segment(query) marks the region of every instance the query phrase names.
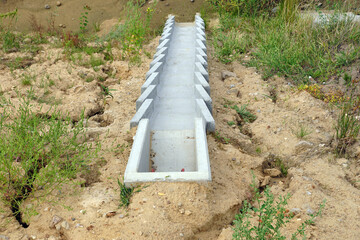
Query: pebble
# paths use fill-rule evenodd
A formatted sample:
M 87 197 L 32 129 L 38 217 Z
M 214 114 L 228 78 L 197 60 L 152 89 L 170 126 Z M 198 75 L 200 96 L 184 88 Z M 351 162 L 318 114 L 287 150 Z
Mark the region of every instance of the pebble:
M 51 8 L 50 5 L 47 4 L 43 7 L 46 9 L 50 9 Z
M 271 177 L 269 176 L 265 176 L 262 182 L 261 183 L 261 187 L 264 187 L 270 183 Z
M 223 81 L 228 78 L 231 77 L 236 77 L 236 74 L 232 72 L 224 70 L 224 71 L 221 72 L 221 77 L 222 81 Z
M 236 158 L 232 158 L 232 161 L 236 161 Z
M 182 215 L 183 213 L 184 215 L 185 211 L 184 209 L 180 209 L 179 211 Z
M 295 215 L 300 214 L 301 210 L 300 208 L 293 208 L 289 211 Z
M 70 228 L 69 223 L 67 221 L 63 221 L 61 224 L 61 227 L 67 230 Z
M 33 41 L 29 38 L 26 38 L 22 41 L 26 44 L 28 44 L 32 42 Z
M 180 201 L 178 204 L 178 207 L 181 207 L 182 205 L 182 203 Z
M 189 210 L 186 210 L 185 213 L 186 216 L 189 216 L 193 213 Z
M 124 216 L 125 215 L 121 214 L 120 213 L 119 218 L 124 218 Z
M 0 239 L 5 240 L 10 240 L 10 238 L 9 237 L 4 235 L 0 235 Z
M 314 214 L 314 212 L 311 208 L 307 208 L 306 212 L 309 216 L 310 215 Z
M 311 195 L 312 193 L 310 191 L 306 191 L 307 196 L 308 195 Z
M 50 224 L 50 228 L 56 227 L 54 226 L 56 225 L 62 221 L 62 218 L 56 215 L 54 215 L 52 219 Z
M 71 220 L 74 221 L 77 219 L 73 217 L 72 216 Z
M 264 173 L 270 176 L 271 177 L 276 177 L 280 175 L 281 175 L 281 171 L 275 168 L 271 168 L 273 169 L 264 169 Z
M 59 1 L 58 0 L 56 4 L 58 7 L 62 5 L 63 4 Z
M 181 235 L 179 236 L 184 237 L 184 234 L 182 233 L 179 234 Z
M 81 215 L 82 214 L 85 214 L 86 212 L 86 210 L 80 210 Z
M 301 141 L 297 143 L 295 147 L 295 152 L 298 153 L 309 149 L 313 147 L 313 143 L 306 141 Z
M 107 212 L 105 216 L 107 217 L 105 218 L 109 218 L 112 217 L 116 215 L 116 211 L 109 211 L 111 212 Z
M 77 228 L 83 228 L 84 226 L 79 223 L 78 223 L 74 226 Z
M 235 87 L 234 83 L 233 85 L 232 83 L 230 86 L 230 89 Z

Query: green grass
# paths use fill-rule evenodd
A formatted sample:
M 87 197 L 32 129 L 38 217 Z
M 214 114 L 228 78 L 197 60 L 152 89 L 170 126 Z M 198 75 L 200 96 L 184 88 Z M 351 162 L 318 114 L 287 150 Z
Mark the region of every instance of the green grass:
M 20 106 L 14 107 L 11 102 L 7 102 L 7 104 L 2 106 L 2 116 L 0 119 L 0 133 L 2 137 L 0 139 L 0 198 L 3 203 L 14 212 L 14 216 L 24 224 L 28 224 L 29 218 L 28 213 L 22 206 L 22 202 L 42 201 L 46 201 L 49 194 L 55 190 L 60 188 L 64 183 L 74 181 L 78 173 L 84 169 L 96 155 L 97 151 L 92 145 L 86 142 L 84 123 L 84 115 L 79 122 L 73 123 L 70 118 L 64 117 L 60 112 L 52 110 L 51 112 L 40 113 L 32 110 L 29 97 L 21 100 Z
M 311 134 L 311 130 L 310 130 L 305 126 L 300 124 L 299 128 L 298 129 L 295 133 L 295 134 L 299 139 L 303 139 L 307 136 Z
M 118 183 L 120 190 L 120 199 L 119 208 L 122 207 L 128 208 L 126 207 L 128 207 L 130 203 L 131 197 L 133 194 L 141 191 L 141 188 L 137 188 L 131 187 L 127 188 L 124 183 L 122 183 L 118 178 Z
M 252 59 L 248 64 L 256 67 L 261 70 L 265 79 L 276 75 L 284 76 L 293 81 L 299 83 L 307 82 L 310 76 L 319 82 L 327 81 L 328 78 L 339 75 L 344 67 L 348 66 L 360 59 L 360 29 L 357 25 L 347 21 L 339 21 L 339 13 L 338 11 L 328 25 L 320 27 L 313 27 L 310 21 L 296 17 L 294 13 L 295 9 L 276 16 L 266 15 L 247 17 L 239 17 L 233 14 L 223 12 L 219 10 L 220 21 L 220 25 L 214 33 L 212 38 L 216 56 L 224 63 L 228 63 L 238 59 L 241 54 L 251 52 Z
M 335 128 L 336 134 L 335 133 L 336 146 L 336 150 L 337 154 L 342 155 L 346 153 L 347 148 L 355 142 L 359 134 L 360 130 L 360 122 L 352 112 L 353 105 L 352 98 L 350 98 L 350 100 L 346 102 L 345 101 L 341 107 L 341 109 L 340 114 L 339 114 Z

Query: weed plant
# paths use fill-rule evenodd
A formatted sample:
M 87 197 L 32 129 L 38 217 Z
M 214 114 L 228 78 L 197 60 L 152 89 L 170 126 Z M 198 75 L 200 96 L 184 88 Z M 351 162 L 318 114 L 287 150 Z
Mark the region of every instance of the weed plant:
M 90 162 L 96 155 L 98 148 L 94 149 L 91 144 L 86 143 L 84 124 L 84 114 L 78 123 L 73 123 L 70 118 L 63 118 L 60 112 L 53 110 L 42 114 L 32 110 L 32 106 L 30 103 L 30 98 L 24 98 L 17 108 L 11 102 L 1 105 L 0 130 L 1 137 L 0 140 L 0 199 L 7 207 L 11 208 L 16 218 L 23 226 L 27 226 L 28 222 L 28 212 L 20 213 L 22 203 L 27 199 L 31 201 L 38 200 L 43 200 L 56 189 L 60 188 L 64 183 L 73 181 L 78 173 L 85 169 Z
M 235 105 L 231 107 L 232 109 L 236 110 L 236 111 L 241 118 L 244 122 L 254 122 L 257 118 L 256 116 L 246 109 L 247 105 L 242 105 L 240 108 L 236 105 Z
M 120 190 L 120 199 L 119 208 L 121 207 L 125 207 L 125 208 L 129 206 L 131 197 L 133 194 L 141 191 L 141 188 L 137 188 L 131 187 L 127 188 L 124 183 L 122 183 L 118 178 L 118 183 Z
M 336 152 L 340 155 L 342 155 L 346 153 L 346 151 L 347 147 L 353 144 L 356 140 L 359 134 L 360 128 L 360 123 L 356 116 L 352 113 L 353 104 L 352 100 L 352 96 L 349 101 L 347 101 L 342 104 L 340 113 L 335 127 L 336 133 L 335 137 L 336 141 Z
M 254 199 L 250 202 L 245 200 L 239 214 L 235 215 L 234 226 L 234 230 L 233 239 L 239 240 L 278 239 L 278 240 L 287 238 L 280 232 L 293 217 L 293 214 L 286 208 L 290 195 L 282 196 L 280 195 L 276 202 L 274 195 L 270 192 L 270 188 L 265 188 L 262 196 L 255 184 L 255 179 L 251 185 L 254 192 Z M 307 220 L 292 234 L 291 239 L 296 240 L 298 236 L 302 236 L 302 239 L 306 239 L 305 231 L 307 226 L 314 224 L 315 218 L 321 215 L 322 210 L 325 205 L 325 200 L 320 206 L 319 210 L 315 213 L 310 215 L 310 219 Z

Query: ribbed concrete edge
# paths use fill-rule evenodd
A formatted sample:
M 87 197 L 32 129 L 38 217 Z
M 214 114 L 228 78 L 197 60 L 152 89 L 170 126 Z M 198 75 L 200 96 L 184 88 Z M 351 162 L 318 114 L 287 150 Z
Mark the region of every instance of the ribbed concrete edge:
M 154 108 L 153 99 L 146 99 L 141 106 L 137 111 L 132 119 L 131 118 L 130 124 L 130 128 L 137 126 L 142 119 L 146 118 L 150 118 Z
M 197 170 L 192 172 L 150 172 L 144 168 L 149 167 L 150 141 L 150 137 L 149 123 L 148 119 L 143 119 L 139 124 L 126 170 L 124 176 L 124 182 L 126 187 L 132 187 L 137 185 L 140 183 L 161 181 L 172 182 L 206 182 L 211 181 L 211 173 L 206 134 L 206 127 L 202 118 L 195 118 L 195 152 L 197 164 Z
M 202 85 L 196 84 L 195 85 L 195 97 L 198 99 L 203 99 L 210 112 L 211 114 L 212 112 L 212 100 L 208 93 L 205 90 Z
M 195 72 L 195 84 L 199 84 L 202 85 L 206 92 L 210 95 L 211 92 L 209 83 L 206 80 L 200 72 Z
M 157 72 L 153 73 L 152 73 L 145 82 L 142 86 L 141 89 L 141 93 L 142 93 L 151 85 L 157 85 L 159 82 L 159 78 L 160 74 Z
M 207 82 L 209 81 L 209 75 L 207 71 L 201 63 L 197 62 L 195 62 L 195 71 L 197 71 L 201 73 L 203 75 Z
M 203 118 L 206 124 L 206 131 L 211 132 L 215 132 L 215 121 L 212 115 L 203 99 L 196 99 L 196 112 L 198 116 L 199 117 Z
M 136 103 L 136 107 L 137 111 L 138 111 L 144 102 L 145 100 L 150 99 L 154 99 L 156 97 L 157 93 L 157 85 L 150 85 L 141 95 L 137 100 Z

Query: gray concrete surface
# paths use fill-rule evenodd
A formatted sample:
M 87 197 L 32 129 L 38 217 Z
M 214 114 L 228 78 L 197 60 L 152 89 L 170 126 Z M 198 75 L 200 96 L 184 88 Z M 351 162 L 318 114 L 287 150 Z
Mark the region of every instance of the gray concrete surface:
M 175 23 L 174 17 L 170 16 L 166 22 L 162 36 L 159 41 L 159 46 L 146 76 L 146 80 L 141 89 L 142 93 L 136 103 L 137 112 L 131 121 L 131 127 L 138 126 L 125 174 L 124 181 L 127 186 L 140 182 L 155 181 L 211 181 L 211 175 L 206 135 L 206 131 L 215 131 L 215 123 L 211 113 L 212 109 L 212 102 L 210 95 L 209 77 L 207 69 L 206 43 L 203 20 L 197 15 L 193 23 Z

